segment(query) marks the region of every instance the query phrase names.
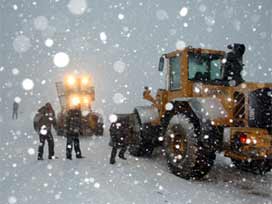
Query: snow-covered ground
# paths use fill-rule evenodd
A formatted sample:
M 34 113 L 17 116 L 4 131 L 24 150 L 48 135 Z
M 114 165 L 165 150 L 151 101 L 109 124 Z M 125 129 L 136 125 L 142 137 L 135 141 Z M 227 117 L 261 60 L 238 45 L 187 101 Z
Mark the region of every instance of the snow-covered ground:
M 142 158 L 137 158 L 129 156 L 127 161 L 117 160 L 117 165 L 109 165 L 109 160 L 110 148 L 108 144 L 109 137 L 107 133 L 102 137 L 85 138 L 81 139 L 81 146 L 83 154 L 87 158 L 80 160 L 74 159 L 71 161 L 65 160 L 65 138 L 55 136 L 55 150 L 59 160 L 52 160 L 36 161 L 37 156 L 36 152 L 38 145 L 38 137 L 32 130 L 32 121 L 23 118 L 16 121 L 6 121 L 5 126 L 1 127 L 0 166 L 0 203 L 9 204 L 19 203 L 36 204 L 52 203 L 75 204 L 79 203 L 86 204 L 124 204 L 128 203 L 143 204 L 148 204 L 152 203 L 157 204 L 166 203 L 170 204 L 191 203 L 205 203 L 209 204 L 216 203 L 228 203 L 232 204 L 237 203 L 256 204 L 261 203 L 272 204 L 272 173 L 262 176 L 258 176 L 248 173 L 242 172 L 232 167 L 230 161 L 218 155 L 215 165 L 208 177 L 201 181 L 188 181 L 177 177 L 171 174 L 168 170 L 164 159 L 157 150 L 152 159 Z M 44 156 L 47 159 L 47 147 Z

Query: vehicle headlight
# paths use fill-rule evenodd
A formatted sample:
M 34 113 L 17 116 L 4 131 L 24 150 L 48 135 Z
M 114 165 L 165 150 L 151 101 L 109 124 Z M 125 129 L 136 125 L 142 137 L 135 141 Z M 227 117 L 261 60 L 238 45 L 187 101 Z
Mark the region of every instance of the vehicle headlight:
M 73 96 L 71 99 L 71 104 L 72 106 L 76 106 L 80 104 L 80 98 L 77 96 Z
M 81 83 L 84 87 L 85 86 L 89 84 L 89 78 L 85 76 L 83 78 L 82 76 Z
M 71 86 L 75 85 L 76 81 L 76 80 L 74 76 L 68 76 L 67 79 L 67 81 L 66 81 L 69 86 Z
M 84 104 L 89 104 L 90 101 L 88 97 L 83 97 L 83 99 L 82 100 Z

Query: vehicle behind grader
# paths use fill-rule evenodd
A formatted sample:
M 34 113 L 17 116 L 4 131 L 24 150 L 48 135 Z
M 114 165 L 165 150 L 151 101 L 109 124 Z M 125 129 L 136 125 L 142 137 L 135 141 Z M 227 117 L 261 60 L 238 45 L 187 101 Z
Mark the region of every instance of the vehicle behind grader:
M 91 80 L 91 77 L 87 75 L 80 76 L 74 75 L 69 75 L 65 77 L 63 82 L 57 82 L 56 85 L 57 92 L 61 108 L 60 114 L 59 112 L 57 116 L 58 132 L 57 130 L 58 135 L 64 135 L 64 122 L 67 115 L 68 110 L 72 109 L 76 107 L 80 107 L 81 113 L 82 114 L 81 121 L 81 132 L 83 136 L 94 135 L 103 135 L 104 128 L 103 119 L 99 113 L 92 110 L 92 104 L 95 99 L 95 90 Z
M 151 106 L 140 106 L 135 108 L 132 114 L 134 119 L 131 123 L 134 128 L 133 135 L 135 143 L 130 146 L 129 150 L 132 155 L 137 156 L 151 155 L 153 150 L 156 146 L 163 145 L 163 152 L 167 159 L 169 167 L 174 174 L 186 179 L 199 179 L 208 173 L 212 166 L 216 157 L 216 152 L 224 152 L 224 156 L 231 158 L 235 166 L 243 170 L 262 174 L 271 170 L 272 166 L 272 83 L 245 83 L 241 73 L 244 65 L 242 59 L 245 49 L 244 44 L 234 44 L 227 47 L 231 50 L 227 53 L 223 51 L 189 47 L 163 55 L 159 62 L 159 71 L 164 71 L 165 79 L 165 89 L 159 89 L 155 98 L 151 94 L 151 90 L 146 86 L 142 97 L 151 102 Z

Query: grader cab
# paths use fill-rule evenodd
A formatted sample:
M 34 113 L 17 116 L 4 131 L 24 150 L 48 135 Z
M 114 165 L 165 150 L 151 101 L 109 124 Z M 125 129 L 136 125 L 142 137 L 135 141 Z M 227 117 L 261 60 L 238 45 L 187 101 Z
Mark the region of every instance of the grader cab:
M 83 76 L 69 75 L 65 77 L 63 82 L 57 82 L 56 84 L 57 92 L 61 108 L 60 114 L 59 112 L 57 116 L 58 131 L 58 135 L 64 135 L 65 129 L 64 124 L 65 118 L 67 115 L 68 110 L 75 108 L 80 108 L 82 117 L 81 118 L 81 132 L 83 136 L 92 135 L 103 135 L 103 118 L 99 113 L 92 110 L 92 104 L 95 99 L 95 91 L 93 86 L 91 80 L 90 76 Z
M 262 174 L 271 170 L 272 166 L 272 84 L 264 83 L 247 83 L 242 77 L 243 63 L 242 58 L 245 51 L 245 46 L 241 44 L 235 44 L 228 47 L 230 52 L 188 47 L 182 50 L 169 53 L 162 56 L 159 63 L 159 71 L 164 71 L 165 77 L 165 89 L 159 89 L 155 97 L 151 96 L 151 91 L 147 86 L 142 97 L 151 102 L 151 106 L 144 106 L 136 107 L 133 112 L 136 116 L 133 122 L 135 127 L 139 127 L 134 136 L 138 142 L 132 145 L 129 150 L 132 155 L 138 156 L 151 155 L 154 148 L 159 145 L 163 145 L 163 150 L 171 170 L 174 174 L 187 179 L 199 179 L 208 173 L 214 162 L 217 152 L 224 152 L 225 156 L 230 158 L 237 167 L 244 170 Z

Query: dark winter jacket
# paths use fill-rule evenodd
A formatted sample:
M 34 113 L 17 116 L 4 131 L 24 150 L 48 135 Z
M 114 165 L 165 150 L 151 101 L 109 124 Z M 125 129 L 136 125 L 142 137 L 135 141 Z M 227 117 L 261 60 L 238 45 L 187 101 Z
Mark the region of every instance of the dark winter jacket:
M 17 102 L 14 102 L 13 105 L 13 111 L 16 112 L 18 111 L 19 105 Z
M 77 134 L 81 134 L 81 123 L 82 125 L 81 117 L 82 119 L 81 111 L 78 109 L 72 109 L 68 111 L 65 116 L 64 125 L 65 135 L 67 136 Z
M 52 125 L 55 129 L 57 128 L 57 124 L 54 110 L 52 109 L 53 108 L 49 109 L 44 106 L 43 107 L 39 109 L 34 118 L 34 123 L 33 123 L 35 131 L 37 131 L 39 133 L 41 128 L 43 127 L 44 128 L 48 130 L 46 131 L 51 131 L 51 129 Z
M 119 114 L 118 116 L 118 120 L 116 122 L 112 123 L 111 124 L 110 129 L 111 143 L 113 147 L 117 147 L 118 148 L 129 145 L 131 140 L 131 136 L 133 133 L 133 128 L 130 122 L 130 116 L 127 114 L 121 115 L 123 114 Z

